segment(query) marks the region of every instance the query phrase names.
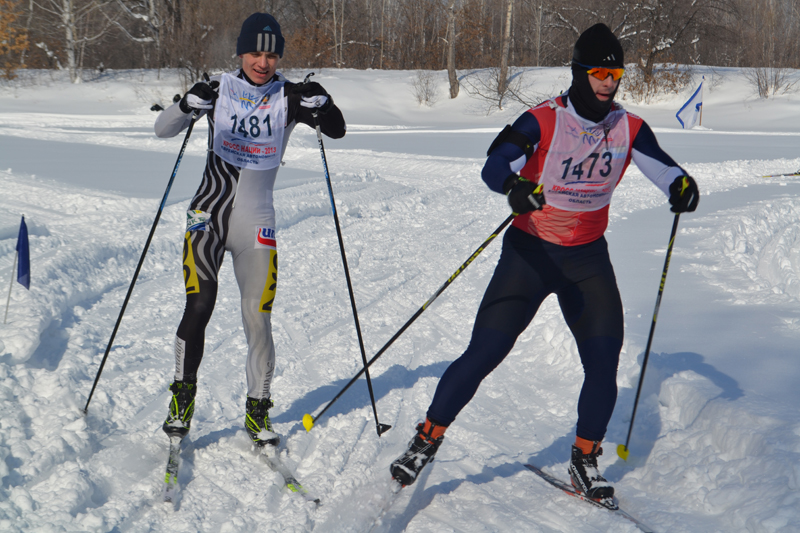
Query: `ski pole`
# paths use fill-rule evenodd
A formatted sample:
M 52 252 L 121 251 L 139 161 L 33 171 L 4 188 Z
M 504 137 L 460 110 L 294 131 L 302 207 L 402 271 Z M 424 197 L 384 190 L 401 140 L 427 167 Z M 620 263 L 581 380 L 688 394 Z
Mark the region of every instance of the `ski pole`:
M 798 169 L 798 170 L 792 173 L 773 174 L 771 175 L 763 175 L 760 177 L 765 178 L 781 177 L 796 176 L 800 176 L 800 169 Z
M 169 181 L 160 204 L 155 218 L 130 284 L 118 317 L 110 338 L 84 409 L 84 413 L 88 413 L 88 407 L 102 372 L 123 316 L 149 247 L 175 178 L 190 137 L 193 127 L 197 118 L 196 112 L 193 112 L 186 134 Z
M 676 236 L 680 213 L 676 213 L 674 219 L 670 239 L 663 270 L 648 339 L 645 352 L 632 414 L 629 428 L 625 444 L 618 445 L 617 450 L 618 455 L 624 460 L 627 460 L 629 453 L 628 447 L 630 440 L 638 403 L 642 388 L 646 368 L 648 360 L 661 301 L 674 242 Z
M 392 427 L 386 424 L 381 424 L 378 417 L 377 408 L 372 385 L 370 375 L 367 369 L 367 361 L 357 309 L 348 266 L 341 230 L 335 203 L 334 196 L 325 153 L 321 130 L 318 119 L 318 112 L 316 109 L 312 114 L 319 146 L 325 177 L 330 198 L 333 216 L 340 249 L 341 257 L 348 289 L 349 295 L 362 361 L 364 365 L 366 380 L 376 424 L 376 430 L 379 437 L 385 432 Z M 306 77 L 303 83 L 306 83 L 313 73 L 309 73 Z
M 310 414 L 305 414 L 303 418 L 303 424 L 307 431 L 311 430 L 315 423 L 372 364 L 403 334 L 406 330 L 438 297 L 455 279 L 465 269 L 474 261 L 477 257 L 503 230 L 517 215 L 512 213 L 503 222 L 443 284 L 439 288 L 393 336 L 338 393 L 315 417 Z

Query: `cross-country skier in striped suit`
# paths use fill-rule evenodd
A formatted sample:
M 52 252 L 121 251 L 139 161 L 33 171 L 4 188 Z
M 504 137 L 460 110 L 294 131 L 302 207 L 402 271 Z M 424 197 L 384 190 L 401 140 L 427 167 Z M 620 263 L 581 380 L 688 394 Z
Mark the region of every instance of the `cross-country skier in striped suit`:
M 275 352 L 271 328 L 271 313 L 276 291 L 278 266 L 273 189 L 280 163 L 290 135 L 298 122 L 314 127 L 313 113 L 317 113 L 322 133 L 333 138 L 343 138 L 346 128 L 342 114 L 326 91 L 317 83 L 293 84 L 276 71 L 285 43 L 278 22 L 270 14 L 254 13 L 243 22 L 235 53 L 241 58 L 241 68 L 195 84 L 181 100 L 162 112 L 155 124 L 157 137 L 172 137 L 187 128 L 194 114 L 207 116 L 209 127 L 209 149 L 202 181 L 189 206 L 184 244 L 183 265 L 186 293 L 186 307 L 175 338 L 175 368 L 169 412 L 162 429 L 169 435 L 185 436 L 190 428 L 197 385 L 197 373 L 203 355 L 205 330 L 215 305 L 218 286 L 218 274 L 226 250 L 231 253 L 235 276 L 240 290 L 242 316 L 248 348 L 246 364 L 247 390 L 245 425 L 248 434 L 256 445 L 277 445 L 280 439 L 272 430 L 268 411 L 273 405 L 270 388 L 275 365 Z
M 439 383 L 424 422 L 419 424 L 406 452 L 390 465 L 391 475 L 404 486 L 412 483 L 438 450 L 446 429 L 475 394 L 482 380 L 502 362 L 548 295 L 556 293 L 564 317 L 574 336 L 584 371 L 584 383 L 579 397 L 576 437 L 571 450 L 569 472 L 576 489 L 599 501 L 613 498 L 614 488 L 598 472 L 597 459 L 617 397 L 616 375 L 623 338 L 623 309 L 604 235 L 611 197 L 631 160 L 669 199 L 673 212 L 695 211 L 700 196 L 695 181 L 660 148 L 650 127 L 640 118 L 624 110 L 613 100 L 624 72 L 623 49 L 609 27 L 599 23 L 584 32 L 573 47 L 572 84 L 568 92 L 530 109 L 500 133 L 490 148 L 481 176 L 491 190 L 506 195 L 512 211 L 518 215 L 505 235 L 501 257 L 479 307 L 469 345 L 464 353 L 447 368 Z

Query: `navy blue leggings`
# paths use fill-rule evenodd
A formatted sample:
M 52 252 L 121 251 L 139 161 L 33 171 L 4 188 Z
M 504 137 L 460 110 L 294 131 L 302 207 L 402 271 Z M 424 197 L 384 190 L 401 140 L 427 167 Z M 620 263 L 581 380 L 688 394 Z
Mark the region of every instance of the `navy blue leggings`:
M 609 257 L 606 240 L 601 238 L 591 243 L 577 246 L 561 246 L 544 241 L 512 226 L 505 234 L 501 257 L 478 310 L 470 342 L 465 352 L 447 368 L 441 379 L 427 414 L 430 419 L 446 426 L 451 424 L 474 395 L 483 379 L 497 367 L 511 350 L 517 338 L 527 327 L 545 298 L 552 293 L 556 294 L 564 317 L 576 340 L 584 372 L 584 383 L 579 397 L 577 435 L 588 440 L 602 440 L 615 405 L 617 395 L 616 376 L 623 337 L 623 311 L 615 276 Z

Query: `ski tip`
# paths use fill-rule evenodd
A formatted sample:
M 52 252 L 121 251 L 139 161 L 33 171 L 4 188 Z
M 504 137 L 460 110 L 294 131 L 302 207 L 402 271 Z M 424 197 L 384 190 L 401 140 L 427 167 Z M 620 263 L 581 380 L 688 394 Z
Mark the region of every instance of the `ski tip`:
M 623 444 L 619 444 L 617 447 L 617 453 L 619 457 L 626 461 L 629 455 L 629 451 L 627 447 Z
M 315 420 L 314 419 L 310 414 L 305 414 L 303 417 L 302 421 L 303 425 L 307 432 L 308 432 L 313 428 Z

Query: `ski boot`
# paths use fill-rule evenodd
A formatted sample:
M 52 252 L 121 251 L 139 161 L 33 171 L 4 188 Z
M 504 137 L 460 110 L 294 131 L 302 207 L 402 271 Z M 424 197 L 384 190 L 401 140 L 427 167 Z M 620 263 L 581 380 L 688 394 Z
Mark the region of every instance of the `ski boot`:
M 588 441 L 592 447 L 590 453 L 585 453 L 576 445 L 572 446 L 571 458 L 568 470 L 572 484 L 576 490 L 582 493 L 591 499 L 602 503 L 613 500 L 614 488 L 599 472 L 597 466 L 597 457 L 601 455 L 603 451 L 599 441 Z
M 255 445 L 261 447 L 268 445 L 273 446 L 277 446 L 280 441 L 279 435 L 273 432 L 272 425 L 270 420 L 268 411 L 274 405 L 270 398 L 259 399 L 248 397 L 246 403 L 246 413 L 245 426 L 248 434 Z
M 183 438 L 188 434 L 192 417 L 194 412 L 195 397 L 197 387 L 196 382 L 180 381 L 175 381 L 170 385 L 169 389 L 172 393 L 170 404 L 169 414 L 162 426 L 163 430 L 170 438 L 176 436 Z
M 390 465 L 390 471 L 393 478 L 403 486 L 411 485 L 415 482 L 420 472 L 434 457 L 443 440 L 446 427 L 437 424 L 426 418 L 425 422 L 417 425 L 417 434 L 410 440 L 408 449 Z

